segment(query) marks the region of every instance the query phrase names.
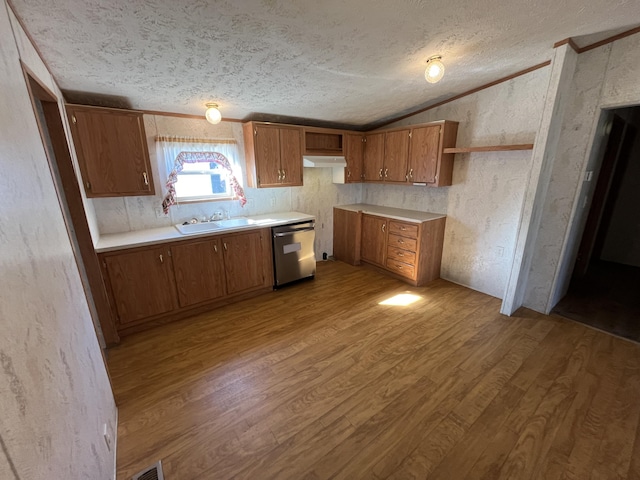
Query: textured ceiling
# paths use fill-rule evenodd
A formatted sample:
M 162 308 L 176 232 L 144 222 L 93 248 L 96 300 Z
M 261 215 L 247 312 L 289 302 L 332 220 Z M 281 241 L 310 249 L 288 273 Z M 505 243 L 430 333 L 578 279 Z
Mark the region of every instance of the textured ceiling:
M 63 90 L 74 100 L 105 98 L 131 108 L 203 115 L 205 101 L 217 101 L 225 118 L 244 119 L 259 113 L 357 125 L 370 125 L 452 96 L 550 59 L 554 42 L 569 37 L 589 35 L 636 25 L 640 20 L 638 0 L 499 0 L 231 0 L 12 0 L 13 5 Z M 440 53 L 446 66 L 445 78 L 435 86 L 425 82 L 423 74 L 427 57 Z

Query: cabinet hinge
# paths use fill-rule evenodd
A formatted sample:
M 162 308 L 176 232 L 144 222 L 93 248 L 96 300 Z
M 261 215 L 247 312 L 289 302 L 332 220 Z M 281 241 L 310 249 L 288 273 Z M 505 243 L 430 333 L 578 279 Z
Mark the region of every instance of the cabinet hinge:
M 86 182 L 85 185 L 87 190 L 91 190 L 91 184 L 90 182 Z
M 75 125 L 77 122 L 77 120 L 75 115 L 72 115 L 72 121 Z

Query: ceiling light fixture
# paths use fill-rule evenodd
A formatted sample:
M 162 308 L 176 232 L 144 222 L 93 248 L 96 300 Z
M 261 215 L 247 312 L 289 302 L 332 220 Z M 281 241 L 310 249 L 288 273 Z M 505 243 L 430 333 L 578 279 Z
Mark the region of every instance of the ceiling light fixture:
M 445 67 L 441 60 L 442 57 L 438 55 L 430 57 L 427 61 L 427 66 L 425 72 L 425 78 L 427 82 L 432 83 L 436 83 L 442 79 L 444 74 Z
M 218 104 L 214 103 L 207 103 L 206 105 L 207 109 L 205 113 L 205 117 L 208 122 L 212 124 L 217 124 L 221 122 L 222 117 L 220 112 L 218 108 Z

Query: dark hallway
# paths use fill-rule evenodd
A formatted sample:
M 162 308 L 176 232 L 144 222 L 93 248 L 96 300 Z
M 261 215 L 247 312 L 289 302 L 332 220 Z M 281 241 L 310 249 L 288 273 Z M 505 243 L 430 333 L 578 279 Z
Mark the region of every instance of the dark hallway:
M 592 202 L 568 293 L 552 311 L 557 314 L 640 343 L 640 137 L 637 133 L 640 126 L 640 107 L 614 110 L 611 131 L 598 176 Z

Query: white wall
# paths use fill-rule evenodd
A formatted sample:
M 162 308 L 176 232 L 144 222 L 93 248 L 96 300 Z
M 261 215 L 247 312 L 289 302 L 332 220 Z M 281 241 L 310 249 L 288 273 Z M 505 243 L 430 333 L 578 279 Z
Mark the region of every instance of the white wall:
M 600 163 L 604 137 L 601 110 L 640 104 L 640 35 L 636 34 L 579 55 L 573 80 L 573 95 L 564 121 L 558 150 L 561 155 L 554 165 L 552 179 L 544 206 L 544 222 L 535 245 L 534 260 L 529 275 L 524 305 L 537 311 L 548 312 L 565 295 L 568 286 L 596 181 L 583 182 L 585 172 L 589 170 L 598 171 Z
M 205 120 L 157 115 L 145 115 L 144 119 L 156 191 L 156 196 L 92 199 L 96 213 L 100 234 L 116 233 L 172 225 L 183 222 L 193 217 L 210 216 L 214 211 L 222 209 L 229 211 L 231 216 L 245 216 L 288 211 L 298 211 L 316 216 L 316 240 L 315 249 L 317 258 L 321 260 L 323 251 L 332 255 L 332 205 L 357 203 L 360 199 L 362 187 L 358 184 L 340 185 L 332 184 L 331 169 L 304 168 L 304 187 L 290 187 L 261 189 L 244 187 L 248 203 L 242 208 L 237 201 L 190 203 L 171 207 L 169 216 L 156 217 L 156 211 L 160 206 L 165 190 L 166 174 L 163 161 L 157 157 L 155 137 L 161 135 L 216 139 L 235 139 L 238 143 L 241 164 L 245 173 L 243 185 L 247 185 L 242 124 L 235 122 L 222 122 L 217 125 L 211 125 Z
M 115 452 L 108 450 L 102 436 L 102 425 L 106 422 L 113 433 L 116 427 L 116 407 L 58 201 L 20 65 L 20 59 L 55 93 L 60 94 L 53 80 L 30 45 L 15 19 L 12 25 L 5 1 L 0 12 L 0 153 L 2 201 L 0 205 L 0 316 L 2 323 L 0 340 L 0 440 L 3 452 L 0 456 L 0 478 L 41 479 L 114 478 Z
M 423 187 L 402 187 L 373 184 L 364 184 L 363 200 L 369 203 L 445 213 L 447 218 L 441 277 L 502 299 L 514 251 L 515 239 L 525 187 L 530 167 L 531 151 L 458 154 L 454 160 L 453 186 L 435 189 Z M 459 121 L 457 146 L 470 146 L 534 143 L 549 79 L 549 68 L 545 67 L 398 122 L 391 126 L 408 125 L 443 119 Z

